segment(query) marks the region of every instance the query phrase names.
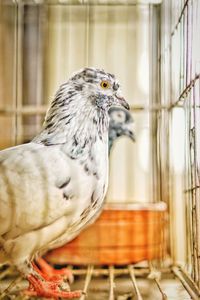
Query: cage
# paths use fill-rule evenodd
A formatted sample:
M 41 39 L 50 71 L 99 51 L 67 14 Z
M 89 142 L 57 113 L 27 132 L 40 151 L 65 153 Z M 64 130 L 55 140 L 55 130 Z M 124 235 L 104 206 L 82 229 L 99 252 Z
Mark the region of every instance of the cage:
M 117 76 L 122 84 L 124 93 L 130 104 L 135 123 L 136 141 L 134 145 L 124 138 L 117 142 L 110 157 L 110 176 L 109 188 L 106 198 L 107 207 L 96 224 L 89 228 L 89 232 L 83 232 L 73 244 L 46 255 L 46 259 L 53 263 L 62 265 L 70 263 L 75 279 L 72 289 L 81 289 L 86 293 L 82 295 L 81 300 L 105 299 L 200 299 L 200 225 L 199 221 L 200 209 L 199 199 L 200 130 L 200 5 L 199 0 L 18 0 L 0 0 L 0 149 L 30 141 L 40 129 L 49 103 L 58 85 L 66 80 L 72 72 L 85 66 L 94 66 L 108 70 Z M 99 223 L 107 217 L 113 220 L 112 215 L 115 219 L 114 228 L 115 245 L 110 251 L 116 254 L 119 235 L 123 238 L 127 234 L 130 250 L 130 256 L 123 255 L 121 262 L 118 255 L 112 255 L 112 259 L 107 262 L 105 254 L 98 260 L 85 255 L 83 244 L 90 237 L 98 232 Z M 133 254 L 136 250 L 134 236 L 143 225 L 145 234 L 149 228 L 148 218 L 144 211 L 144 206 L 147 212 L 152 212 L 154 225 L 150 240 L 158 242 L 159 246 L 150 256 L 148 251 L 139 259 Z M 1 298 L 20 299 L 19 292 L 26 284 L 15 271 L 1 268 L 0 279 Z M 118 227 L 125 221 L 118 211 L 126 211 L 130 213 L 129 232 Z M 144 214 L 143 223 L 133 223 L 135 211 L 141 219 Z M 164 207 L 156 220 L 157 208 L 163 205 L 160 201 L 164 202 Z M 99 258 L 100 240 L 95 245 Z M 75 251 L 78 256 L 78 267 L 73 255 Z M 147 233 L 143 240 L 146 245 L 149 238 Z M 107 230 L 102 222 L 102 235 Z M 86 261 L 81 260 L 81 256 L 90 259 Z

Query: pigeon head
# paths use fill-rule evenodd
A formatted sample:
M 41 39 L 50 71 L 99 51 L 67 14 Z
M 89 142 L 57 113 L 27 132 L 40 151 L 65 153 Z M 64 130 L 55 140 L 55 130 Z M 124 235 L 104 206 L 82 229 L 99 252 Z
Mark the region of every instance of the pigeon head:
M 126 136 L 128 137 L 133 141 L 135 141 L 135 135 L 133 131 L 133 125 L 134 121 L 132 115 L 126 110 L 121 107 L 111 107 L 109 111 L 110 120 L 109 123 L 109 151 L 110 151 L 116 139 L 122 136 Z
M 104 140 L 107 144 L 109 124 L 109 119 L 108 110 L 112 105 L 123 106 L 128 110 L 129 106 L 121 94 L 120 86 L 114 75 L 111 74 L 99 69 L 91 68 L 84 68 L 76 73 L 66 82 L 60 86 L 47 112 L 43 126 L 43 130 L 38 136 L 34 138 L 34 141 L 47 145 L 64 144 L 70 148 L 69 153 L 73 152 L 76 157 L 92 145 L 97 139 Z
M 70 81 L 76 91 L 82 93 L 82 95 L 87 96 L 93 105 L 100 109 L 108 110 L 111 106 L 116 105 L 122 106 L 129 110 L 129 105 L 122 96 L 120 86 L 118 82 L 113 74 L 107 73 L 101 69 L 89 68 L 85 68 L 73 75 Z

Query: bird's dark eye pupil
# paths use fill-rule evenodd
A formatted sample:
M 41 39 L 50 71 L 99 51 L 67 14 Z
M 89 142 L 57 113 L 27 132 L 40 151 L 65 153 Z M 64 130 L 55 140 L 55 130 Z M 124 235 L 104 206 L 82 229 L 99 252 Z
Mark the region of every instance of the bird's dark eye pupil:
M 109 88 L 109 82 L 105 81 L 102 81 L 100 84 L 101 87 L 105 89 Z

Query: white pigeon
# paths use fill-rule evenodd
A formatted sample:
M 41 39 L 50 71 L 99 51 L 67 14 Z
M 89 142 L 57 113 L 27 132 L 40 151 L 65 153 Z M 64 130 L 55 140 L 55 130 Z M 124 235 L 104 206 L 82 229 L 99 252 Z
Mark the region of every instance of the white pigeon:
M 57 247 L 62 235 L 62 243 L 67 243 L 71 236 L 75 236 L 93 217 L 101 207 L 107 190 L 108 182 L 108 109 L 113 105 L 121 105 L 128 109 L 128 104 L 122 96 L 119 84 L 114 75 L 95 68 L 85 68 L 75 74 L 59 88 L 46 115 L 44 124 L 41 133 L 34 138 L 32 142 L 7 149 L 0 152 L 0 264 L 8 263 L 15 265 L 22 274 L 29 280 L 36 295 L 46 297 L 53 297 L 72 298 L 80 296 L 80 292 L 64 292 L 59 282 L 46 281 L 31 263 L 37 256 L 51 248 Z
M 118 107 L 114 106 L 109 109 L 109 139 L 108 137 L 109 145 L 109 156 L 113 146 L 116 142 L 121 136 L 128 136 L 131 140 L 135 142 L 135 135 L 133 131 L 133 125 L 134 121 L 131 113 L 122 107 L 118 106 Z M 57 269 L 54 268 L 46 262 L 46 260 L 41 257 L 37 257 L 36 264 L 37 262 L 37 267 L 42 274 L 42 275 L 51 279 L 51 277 L 60 276 L 60 279 L 67 278 L 69 282 L 73 282 L 73 276 L 69 269 L 65 268 L 61 268 Z M 68 231 L 65 237 L 65 234 L 61 236 L 55 241 L 54 241 L 53 245 L 49 245 L 49 250 L 51 248 L 55 249 L 55 242 L 56 244 L 56 248 L 63 244 L 63 240 L 67 240 L 70 241 L 80 233 L 74 232 L 71 236 Z M 94 214 L 92 219 L 89 220 L 87 226 L 91 225 L 99 216 L 102 211 L 103 207 L 102 205 L 101 209 Z M 81 227 L 80 231 L 83 229 Z M 55 251 L 55 256 L 57 255 Z M 51 252 L 51 256 L 53 255 Z M 47 256 L 48 258 L 48 253 Z

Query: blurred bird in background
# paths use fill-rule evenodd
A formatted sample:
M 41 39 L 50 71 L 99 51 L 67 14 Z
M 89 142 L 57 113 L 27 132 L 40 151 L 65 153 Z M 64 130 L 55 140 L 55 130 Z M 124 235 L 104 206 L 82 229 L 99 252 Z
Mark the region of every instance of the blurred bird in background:
M 81 291 L 65 291 L 60 276 L 46 277 L 34 264 L 33 260 L 44 253 L 49 249 L 55 248 L 69 241 L 84 228 L 97 212 L 101 209 L 108 185 L 108 110 L 113 105 L 120 105 L 128 109 L 128 104 L 122 96 L 119 84 L 114 75 L 95 68 L 85 68 L 75 74 L 65 83 L 61 86 L 56 94 L 46 115 L 42 132 L 34 138 L 32 142 L 7 149 L 0 152 L 0 264 L 8 263 L 15 266 L 30 282 L 29 294 L 46 297 L 54 297 L 71 298 L 80 297 Z

